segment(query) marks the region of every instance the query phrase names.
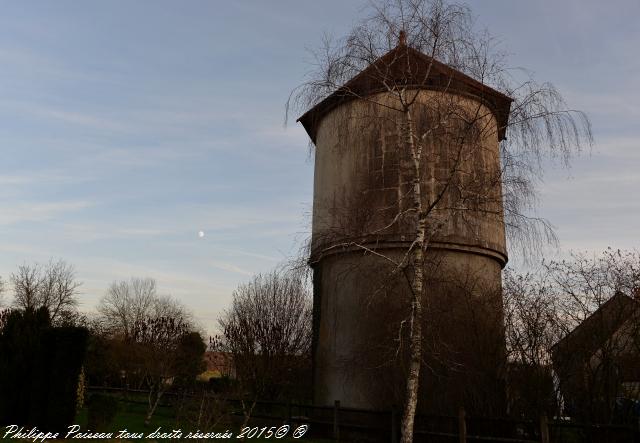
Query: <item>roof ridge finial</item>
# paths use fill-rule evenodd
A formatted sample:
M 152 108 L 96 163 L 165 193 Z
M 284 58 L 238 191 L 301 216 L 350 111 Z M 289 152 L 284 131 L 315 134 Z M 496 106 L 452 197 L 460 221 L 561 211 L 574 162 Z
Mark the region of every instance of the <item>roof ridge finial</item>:
M 406 46 L 406 33 L 404 30 L 400 30 L 398 38 L 398 45 L 401 46 Z

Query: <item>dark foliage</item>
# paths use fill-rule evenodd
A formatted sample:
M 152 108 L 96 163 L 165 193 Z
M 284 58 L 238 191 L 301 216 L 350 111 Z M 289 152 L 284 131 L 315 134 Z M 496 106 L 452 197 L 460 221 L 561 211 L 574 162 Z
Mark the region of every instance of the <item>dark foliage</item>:
M 203 358 L 206 348 L 206 346 L 201 336 L 198 332 L 190 332 L 181 337 L 175 352 L 176 378 L 173 384 L 184 387 L 192 385 L 195 381 L 195 377 L 206 369 Z
M 36 310 L 30 309 L 23 311 L 13 310 L 7 313 L 4 322 L 4 326 L 0 334 L 0 389 L 0 419 L 1 423 L 26 424 L 30 422 L 30 397 L 31 389 L 35 379 L 39 377 L 39 370 L 35 365 L 37 357 L 43 348 L 43 343 L 45 332 L 50 326 L 50 320 L 47 308 L 41 308 Z
M 38 382 L 40 386 L 33 385 L 31 406 L 33 422 L 39 424 L 48 430 L 57 431 L 63 430 L 73 423 L 76 414 L 77 392 L 77 386 L 80 373 L 85 356 L 88 333 L 86 329 L 77 327 L 60 327 L 49 329 L 45 332 L 42 351 L 37 358 L 38 376 L 34 381 Z
M 216 394 L 227 393 L 232 392 L 234 388 L 236 388 L 235 384 L 233 379 L 227 376 L 223 376 L 219 378 L 210 378 L 207 383 L 207 386 L 209 390 Z
M 111 363 L 114 361 L 111 354 L 111 347 L 108 339 L 98 334 L 92 332 L 89 336 L 88 340 L 85 367 L 85 374 L 87 382 L 91 386 L 118 386 L 119 378 L 116 374 L 118 371 L 115 365 Z
M 3 357 L 0 361 L 0 416 L 5 423 L 38 426 L 49 431 L 62 430 L 72 423 L 75 417 L 76 409 L 78 379 L 84 359 L 88 334 L 86 329 L 77 327 L 64 327 L 52 328 L 48 311 L 46 306 L 35 310 L 29 308 L 23 311 L 15 310 L 8 314 L 0 335 L 0 353 Z

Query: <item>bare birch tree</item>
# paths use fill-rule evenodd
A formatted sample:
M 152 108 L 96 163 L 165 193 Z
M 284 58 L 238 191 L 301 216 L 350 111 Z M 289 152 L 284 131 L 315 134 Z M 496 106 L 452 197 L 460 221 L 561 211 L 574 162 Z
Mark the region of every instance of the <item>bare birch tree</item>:
M 533 215 L 537 183 L 542 174 L 542 160 L 548 157 L 559 158 L 567 164 L 573 153 L 591 144 L 590 124 L 584 113 L 569 109 L 559 92 L 549 83 L 540 84 L 529 78 L 520 81 L 511 74 L 502 55 L 494 50 L 494 43 L 488 32 L 476 29 L 469 7 L 463 4 L 448 3 L 442 0 L 390 0 L 371 3 L 366 17 L 343 39 L 335 41 L 327 38 L 322 49 L 316 53 L 317 67 L 310 75 L 310 79 L 292 92 L 286 109 L 306 110 L 333 94 L 355 98 L 367 104 L 368 114 L 360 116 L 363 125 L 388 125 L 396 130 L 399 155 L 400 191 L 383 224 L 375 223 L 375 214 L 344 214 L 351 220 L 361 215 L 364 220 L 361 232 L 347 232 L 334 225 L 329 248 L 358 248 L 388 264 L 392 275 L 406 275 L 409 288 L 409 312 L 397 328 L 408 325 L 409 362 L 401 430 L 403 443 L 412 442 L 420 376 L 423 359 L 424 302 L 429 300 L 426 256 L 432 242 L 454 218 L 472 226 L 479 213 L 503 220 L 511 245 L 528 254 L 543 241 L 555 241 L 549 222 Z M 509 120 L 499 121 L 497 127 L 490 125 L 485 106 L 471 104 L 450 94 L 455 77 L 443 75 L 443 65 L 461 73 L 513 100 Z M 387 230 L 401 225 L 412 232 L 409 246 L 400 257 L 388 256 L 358 241 L 363 235 Z M 500 168 L 481 174 L 470 162 L 488 137 L 500 138 Z M 384 94 L 364 94 L 348 81 L 369 68 L 367 73 Z M 430 61 L 417 72 L 408 63 L 399 71 L 398 66 L 408 60 L 413 50 L 427 55 Z M 438 171 L 433 170 L 440 151 L 430 152 L 430 147 L 447 139 L 447 155 Z M 435 91 L 427 101 L 421 92 L 424 88 Z M 415 122 L 420 115 L 428 115 L 427 121 Z M 489 191 L 497 185 L 501 192 Z

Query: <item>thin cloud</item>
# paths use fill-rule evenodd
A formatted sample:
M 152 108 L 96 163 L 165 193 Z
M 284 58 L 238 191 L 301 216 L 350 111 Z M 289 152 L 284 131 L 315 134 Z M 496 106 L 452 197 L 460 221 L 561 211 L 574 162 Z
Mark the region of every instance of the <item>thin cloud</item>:
M 94 81 L 103 82 L 108 81 L 113 82 L 106 77 L 96 72 L 87 72 L 77 68 L 79 66 L 71 66 L 62 62 L 59 58 L 52 58 L 34 50 L 25 48 L 11 47 L 0 47 L 0 63 L 4 66 L 10 66 L 15 70 L 21 70 L 28 75 L 40 76 L 45 76 L 49 79 L 57 79 L 79 81 Z M 32 29 L 29 34 L 33 35 Z
M 0 174 L 0 186 L 35 185 L 47 185 L 70 184 L 84 182 L 91 180 L 91 178 L 87 176 L 82 176 L 75 172 L 73 174 L 55 170 L 57 171 L 27 172 L 8 174 Z
M 60 201 L 58 202 L 50 202 L 44 203 L 40 202 L 26 203 L 14 203 L 11 205 L 6 205 L 0 213 L 0 225 L 10 225 L 25 222 L 39 222 L 52 219 L 67 213 L 79 211 L 94 205 L 88 201 Z
M 42 103 L 19 100 L 3 100 L 0 105 L 2 110 L 20 113 L 33 116 L 47 120 L 56 120 L 70 125 L 86 127 L 96 130 L 112 132 L 121 132 L 131 129 L 128 125 L 116 120 L 102 116 L 96 115 L 87 110 L 69 110 L 68 106 L 63 108 L 49 105 L 43 105 Z
M 211 266 L 218 269 L 239 274 L 250 276 L 254 274 L 250 271 L 239 267 L 233 264 L 217 261 L 210 261 Z

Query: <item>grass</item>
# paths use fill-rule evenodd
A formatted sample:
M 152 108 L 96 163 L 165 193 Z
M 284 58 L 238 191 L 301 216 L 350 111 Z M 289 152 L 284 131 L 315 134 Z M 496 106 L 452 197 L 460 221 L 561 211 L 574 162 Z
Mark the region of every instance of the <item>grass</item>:
M 161 428 L 160 432 L 171 432 L 175 429 L 181 429 L 184 435 L 197 430 L 194 426 L 186 422 L 181 423 L 176 420 L 176 409 L 168 406 L 159 406 L 155 412 L 149 426 L 145 426 L 144 421 L 147 411 L 146 396 L 131 396 L 128 401 L 118 400 L 118 411 L 113 421 L 106 430 L 100 432 L 112 432 L 114 437 L 121 431 L 125 430 L 130 433 L 149 435 L 157 429 Z M 279 439 L 273 438 L 250 438 L 245 440 L 249 442 L 271 442 L 275 441 L 291 443 L 295 442 L 318 443 L 330 443 L 334 440 L 319 439 L 308 436 L 296 439 L 291 438 L 294 427 L 288 431 L 289 437 Z M 226 424 L 217 426 L 213 429 L 200 429 L 201 432 L 218 432 L 223 433 L 228 430 L 233 434 L 232 440 L 240 441 L 235 438 L 240 432 L 240 424 Z M 80 426 L 80 432 L 92 432 L 96 430 L 88 428 L 88 411 L 86 407 L 79 411 L 74 423 Z M 155 440 L 147 438 L 139 439 L 114 438 L 110 440 L 90 440 L 94 441 L 115 441 L 119 442 L 134 441 L 141 441 L 150 442 Z M 163 441 L 167 442 L 184 441 L 194 442 L 199 440 L 186 438 L 178 439 L 159 439 L 154 441 Z M 65 441 L 74 442 L 80 441 L 82 439 L 56 439 L 55 442 L 61 442 Z M 249 424 L 253 427 L 270 427 L 274 425 L 256 424 Z M 20 440 L 1 438 L 4 433 L 0 433 L 0 441 L 11 441 L 16 442 Z M 205 441 L 221 441 L 222 439 L 209 438 Z M 32 440 L 22 440 L 26 443 Z M 0 426 L 0 431 L 4 430 Z
M 141 433 L 148 435 L 161 427 L 160 432 L 171 432 L 175 429 L 181 429 L 184 435 L 197 430 L 194 426 L 185 423 L 181 423 L 176 420 L 176 412 L 173 407 L 161 406 L 157 408 L 149 426 L 143 425 L 147 409 L 146 400 L 144 396 L 130 398 L 130 401 L 119 401 L 119 409 L 113 421 L 106 432 L 114 432 L 114 437 L 120 430 L 125 430 L 130 433 Z M 319 439 L 310 437 L 295 439 L 289 437 L 279 439 L 273 438 L 250 438 L 245 441 L 252 442 L 271 442 L 275 441 L 286 442 L 328 443 L 334 440 Z M 218 432 L 223 433 L 228 430 L 233 434 L 233 440 L 240 432 L 240 425 L 227 424 L 217 426 L 213 429 L 200 429 L 201 432 Z M 87 424 L 87 409 L 83 408 L 76 418 L 76 424 L 80 425 L 81 432 L 88 431 Z M 263 425 L 251 424 L 250 426 L 261 428 L 266 426 L 268 428 L 272 425 Z M 291 436 L 295 426 L 287 433 Z M 175 439 L 167 439 L 162 441 L 178 441 Z M 185 441 L 197 441 L 193 439 L 181 439 Z M 216 442 L 219 439 L 207 439 Z M 121 438 L 116 441 L 126 441 Z

